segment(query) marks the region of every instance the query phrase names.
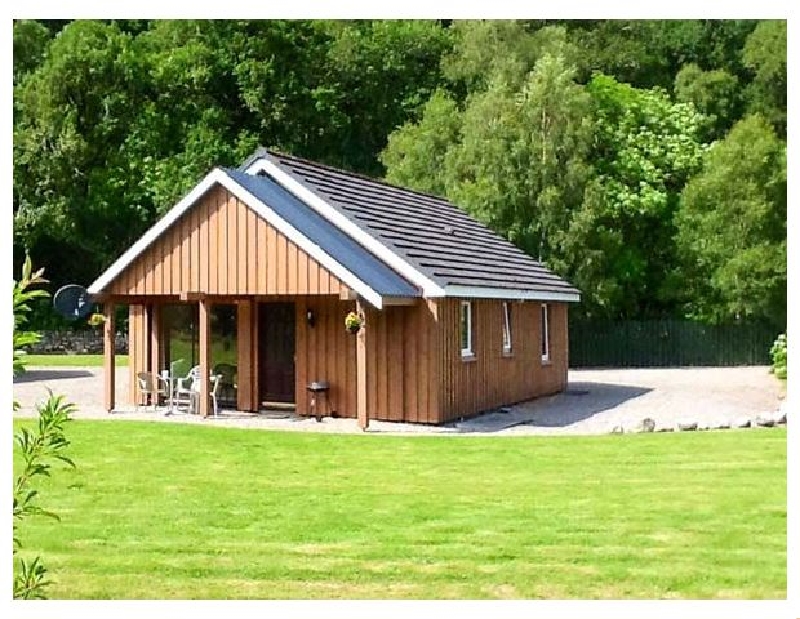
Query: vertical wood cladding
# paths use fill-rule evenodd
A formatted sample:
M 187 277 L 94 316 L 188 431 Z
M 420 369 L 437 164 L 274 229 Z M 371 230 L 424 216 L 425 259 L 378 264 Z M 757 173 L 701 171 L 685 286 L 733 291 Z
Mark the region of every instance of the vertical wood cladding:
M 105 303 L 103 309 L 105 321 L 103 325 L 104 353 L 103 357 L 104 379 L 104 407 L 107 412 L 111 412 L 115 409 L 116 401 L 115 343 L 116 338 L 115 317 L 115 307 L 113 303 Z
M 387 307 L 380 311 L 369 308 L 365 315 L 367 371 L 367 406 L 370 419 L 432 423 L 436 421 L 435 410 L 438 392 L 435 380 L 436 326 L 434 315 L 429 305 L 422 301 L 412 307 Z M 317 397 L 317 407 L 325 416 L 334 413 L 342 417 L 356 418 L 356 362 L 355 337 L 345 330 L 344 319 L 347 313 L 355 309 L 355 302 L 336 299 L 310 296 L 296 299 L 296 403 L 298 414 L 311 415 L 310 396 L 306 387 L 312 381 L 328 381 L 331 391 L 324 397 Z M 314 327 L 308 324 L 307 314 L 309 310 L 314 314 Z
M 149 334 L 147 327 L 147 319 L 146 306 L 139 304 L 130 304 L 129 309 L 129 361 L 130 385 L 129 401 L 132 406 L 141 401 L 136 377 L 139 372 L 146 371 L 149 366 L 148 352 Z
M 257 375 L 258 377 L 258 334 L 257 307 L 253 300 L 247 300 L 237 303 L 237 410 L 254 411 L 258 410 Z
M 541 303 L 537 301 L 511 302 L 512 351 L 505 355 L 502 346 L 503 309 L 501 300 L 474 300 L 472 308 L 474 359 L 462 360 L 460 338 L 460 299 L 441 299 L 439 303 L 439 340 L 442 351 L 439 360 L 441 372 L 439 422 L 470 415 L 495 407 L 554 393 L 564 389 L 567 381 L 567 306 L 563 303 L 550 303 L 550 363 L 541 360 Z
M 503 313 L 501 300 L 474 300 L 472 309 L 474 359 L 464 360 L 461 356 L 459 299 L 420 300 L 413 306 L 389 306 L 382 310 L 366 309 L 367 406 L 370 419 L 427 423 L 437 423 L 563 390 L 567 379 L 567 304 L 550 303 L 550 363 L 541 361 L 541 304 L 535 301 L 511 302 L 512 351 L 504 354 L 502 343 Z M 298 414 L 312 414 L 307 386 L 311 381 L 328 381 L 331 391 L 316 401 L 321 414 L 355 418 L 357 413 L 355 337 L 344 329 L 345 314 L 355 309 L 355 303 L 330 295 L 286 295 L 239 300 L 237 313 L 239 385 L 237 406 L 243 410 L 256 410 L 259 400 L 258 347 L 261 343 L 258 331 L 258 303 L 270 300 L 295 302 L 295 400 Z M 135 373 L 147 370 L 152 362 L 152 339 L 148 325 L 149 305 L 130 305 L 130 362 L 132 402 L 137 400 Z M 313 315 L 313 327 L 309 324 L 308 311 Z
M 221 186 L 215 187 L 185 213 L 113 281 L 105 291 L 111 294 L 175 295 L 185 292 L 201 292 L 220 295 L 271 294 L 338 294 L 343 287 L 342 282 Z
M 355 339 L 344 329 L 344 316 L 355 307 L 353 302 L 341 301 L 337 298 L 307 296 L 295 300 L 296 321 L 295 350 L 296 357 L 295 370 L 295 401 L 298 414 L 311 415 L 311 395 L 307 390 L 307 385 L 314 381 L 330 383 L 330 391 L 323 396 L 319 394 L 316 399 L 317 410 L 326 416 L 334 414 L 343 417 L 355 417 L 356 412 L 355 353 Z M 313 315 L 313 327 L 308 323 L 308 311 Z
M 367 331 L 367 401 L 370 418 L 385 420 L 427 423 L 435 422 L 438 393 L 435 368 L 438 348 L 436 338 L 436 322 L 435 307 L 421 300 L 412 306 L 387 307 L 380 311 L 369 309 L 366 315 L 365 327 Z

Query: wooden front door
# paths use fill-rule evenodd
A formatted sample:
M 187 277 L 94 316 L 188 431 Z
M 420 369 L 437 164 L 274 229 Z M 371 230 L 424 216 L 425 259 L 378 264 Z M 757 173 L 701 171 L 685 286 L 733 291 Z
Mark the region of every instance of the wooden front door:
M 258 346 L 259 352 L 259 389 L 261 402 L 287 402 L 291 403 L 295 401 L 295 309 L 293 303 L 260 303 L 259 308 Z

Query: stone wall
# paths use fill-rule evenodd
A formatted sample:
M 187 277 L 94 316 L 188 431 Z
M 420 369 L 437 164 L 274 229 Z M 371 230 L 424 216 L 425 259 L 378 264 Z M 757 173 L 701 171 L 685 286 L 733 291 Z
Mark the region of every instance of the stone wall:
M 42 337 L 40 341 L 27 349 L 30 354 L 103 354 L 103 334 L 101 329 L 96 330 L 76 331 L 67 330 L 45 331 L 41 332 Z M 128 338 L 127 333 L 116 333 L 116 354 L 128 354 Z

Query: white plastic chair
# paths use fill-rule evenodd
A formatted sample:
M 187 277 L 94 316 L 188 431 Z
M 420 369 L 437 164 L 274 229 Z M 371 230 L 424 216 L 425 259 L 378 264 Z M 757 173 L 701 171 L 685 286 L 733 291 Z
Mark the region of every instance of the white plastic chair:
M 218 391 L 221 378 L 221 375 L 215 375 L 210 377 L 210 382 L 209 397 L 211 398 L 213 407 L 213 415 L 216 419 L 218 416 Z M 200 399 L 201 379 L 198 377 L 193 380 L 190 388 L 191 390 L 191 403 L 192 411 L 196 412 L 198 403 Z
M 153 411 L 155 411 L 158 403 L 159 397 L 168 395 L 168 387 L 159 384 L 165 381 L 159 376 L 150 372 L 140 372 L 136 374 L 140 398 L 144 395 L 145 403 L 149 395 L 153 407 Z M 138 399 L 136 406 L 137 410 L 141 407 L 141 399 Z
M 175 379 L 175 388 L 173 400 L 174 406 L 179 409 L 181 404 L 185 405 L 189 411 L 192 406 L 192 389 L 194 382 L 200 377 L 200 366 L 198 365 L 190 369 L 186 377 Z

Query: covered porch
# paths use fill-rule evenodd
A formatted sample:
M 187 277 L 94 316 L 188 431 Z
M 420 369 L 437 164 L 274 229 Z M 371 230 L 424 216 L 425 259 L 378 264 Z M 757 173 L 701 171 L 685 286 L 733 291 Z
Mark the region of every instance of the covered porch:
M 140 374 L 161 375 L 166 371 L 170 379 L 186 377 L 192 368 L 199 368 L 199 376 L 220 376 L 215 397 L 220 409 L 251 413 L 276 410 L 293 411 L 300 416 L 357 417 L 362 428 L 368 427 L 367 402 L 367 325 L 355 336 L 344 330 L 344 315 L 355 310 L 366 318 L 368 311 L 354 295 L 344 292 L 338 295 L 279 295 L 241 296 L 192 294 L 139 297 L 120 296 L 105 299 L 104 377 L 105 409 L 111 413 L 121 401 L 134 406 L 154 403 L 143 391 L 137 378 Z M 128 397 L 117 393 L 114 362 L 115 307 L 120 304 L 128 304 L 130 337 L 129 366 L 130 377 Z M 206 419 L 212 412 L 212 380 L 200 380 L 195 412 Z M 313 382 L 328 386 L 319 393 L 309 390 Z M 157 403 L 166 404 L 167 397 L 165 393 Z

